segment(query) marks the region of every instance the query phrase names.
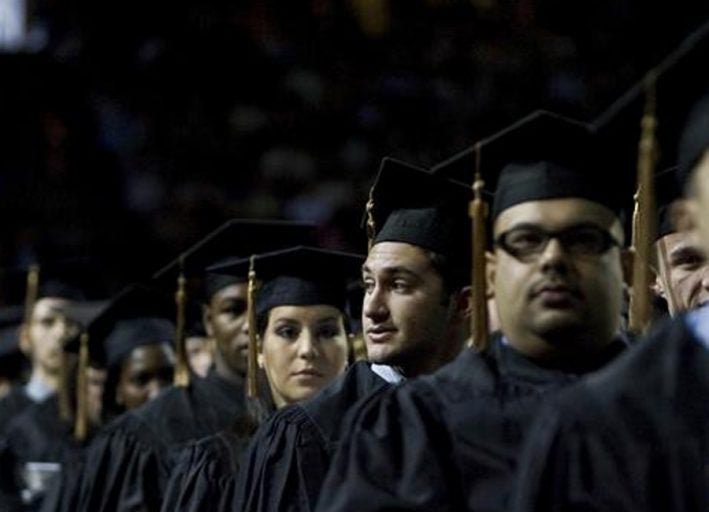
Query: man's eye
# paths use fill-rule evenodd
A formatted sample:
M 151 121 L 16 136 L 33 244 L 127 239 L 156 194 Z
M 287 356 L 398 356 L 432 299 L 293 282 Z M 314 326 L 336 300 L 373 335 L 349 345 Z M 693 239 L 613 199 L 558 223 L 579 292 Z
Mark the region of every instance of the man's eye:
M 221 309 L 223 314 L 228 314 L 234 316 L 240 316 L 245 312 L 246 308 L 246 303 L 236 303 L 234 304 L 230 304 Z
M 362 287 L 365 292 L 370 293 L 374 288 L 374 281 L 370 279 L 366 279 L 361 282 Z
M 43 318 L 39 320 L 39 324 L 44 327 L 48 328 L 52 327 L 55 323 L 56 319 L 52 317 L 47 317 L 49 318 Z
M 543 243 L 543 236 L 539 233 L 532 231 L 521 231 L 510 234 L 508 241 L 509 245 L 518 248 L 523 248 L 536 247 Z
M 398 279 L 393 281 L 393 288 L 397 290 L 404 290 L 409 288 L 410 286 L 408 282 L 404 280 Z
M 133 385 L 141 387 L 146 386 L 149 380 L 149 376 L 143 373 L 138 373 L 140 374 L 133 375 L 130 380 Z

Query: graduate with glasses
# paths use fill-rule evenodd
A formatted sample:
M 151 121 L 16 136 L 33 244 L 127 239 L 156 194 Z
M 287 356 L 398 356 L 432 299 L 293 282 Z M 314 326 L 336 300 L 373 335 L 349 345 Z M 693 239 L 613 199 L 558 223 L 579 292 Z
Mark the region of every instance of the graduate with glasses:
M 709 337 L 709 307 L 700 299 L 691 311 L 674 311 L 676 317 L 660 323 L 629 352 L 602 372 L 569 390 L 544 411 L 530 435 L 517 485 L 513 511 L 656 512 L 667 511 L 700 512 L 709 510 Z M 705 64 L 709 55 L 709 20 L 650 74 L 656 78 L 651 87 L 661 109 L 656 113 L 661 153 L 679 162 L 678 188 L 684 191 L 686 201 L 678 206 L 675 229 L 686 237 L 704 258 L 709 250 L 709 73 Z M 629 101 L 641 104 L 646 96 L 646 86 Z M 623 101 L 626 112 L 632 106 Z
M 613 360 L 626 346 L 621 329 L 624 269 L 624 233 L 619 212 L 630 189 L 618 186 L 609 191 L 606 183 L 613 170 L 601 143 L 587 125 L 545 112 L 536 112 L 479 145 L 481 171 L 495 195 L 491 210 L 492 244 L 487 263 L 488 280 L 496 301 L 500 328 L 481 352 L 469 350 L 443 369 L 390 391 L 370 407 L 365 408 L 351 421 L 331 467 L 316 510 L 323 511 L 419 510 L 454 511 L 468 510 L 507 511 L 519 454 L 529 426 L 541 405 L 562 388 Z

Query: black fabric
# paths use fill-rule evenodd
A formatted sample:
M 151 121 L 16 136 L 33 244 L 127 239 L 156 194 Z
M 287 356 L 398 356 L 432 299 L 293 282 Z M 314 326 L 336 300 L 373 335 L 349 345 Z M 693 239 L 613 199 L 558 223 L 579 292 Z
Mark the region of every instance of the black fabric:
M 379 173 L 371 191 L 371 216 L 374 223 L 374 243 L 390 241 L 412 244 L 448 257 L 458 265 L 469 265 L 469 253 L 471 234 L 471 224 L 468 209 L 472 194 L 470 187 L 397 160 L 385 157 L 382 162 Z
M 60 463 L 72 457 L 72 454 L 80 451 L 83 447 L 73 438 L 73 422 L 60 419 L 58 401 L 55 395 L 44 401 L 31 405 L 13 419 L 7 427 L 0 453 L 0 464 L 3 474 L 1 492 L 4 497 L 11 496 L 11 501 L 16 502 L 20 500 L 20 493 L 27 485 L 23 473 L 28 463 Z M 35 495 L 30 505 L 24 506 L 23 510 L 38 510 L 45 493 Z
M 154 318 L 144 317 L 117 321 L 111 333 L 105 340 L 106 362 L 109 367 L 119 363 L 134 349 L 146 345 L 159 344 L 174 345 L 175 329 L 173 322 L 164 318 Z
M 85 465 L 86 447 L 83 449 L 72 451 L 62 462 L 62 470 L 60 476 L 48 490 L 39 510 L 42 512 L 74 512 L 78 510 L 78 503 L 81 480 Z
M 672 167 L 656 174 L 655 179 L 655 188 L 657 215 L 657 226 L 656 239 L 659 239 L 669 234 L 676 232 L 676 228 L 673 221 L 672 210 L 672 204 L 681 199 L 683 195 L 682 191 L 678 185 L 678 167 Z
M 189 388 L 171 388 L 149 403 L 118 418 L 96 437 L 89 448 L 86 466 L 81 485 L 78 510 L 90 512 L 159 510 L 169 476 L 181 451 L 192 441 L 208 436 L 225 428 L 244 412 L 243 386 L 226 382 L 213 372 L 203 379 L 194 379 Z
M 615 364 L 567 392 L 541 416 L 532 433 L 523 460 L 514 510 L 551 512 L 568 510 L 628 512 L 672 511 L 703 512 L 709 510 L 709 365 L 709 352 L 686 327 L 682 317 L 661 325 L 649 338 L 639 343 Z
M 683 131 L 679 146 L 679 160 L 680 172 L 678 181 L 681 188 L 685 187 L 693 169 L 699 162 L 709 147 L 709 95 L 707 95 L 693 108 L 686 126 Z
M 537 161 L 526 163 L 511 163 L 505 167 L 500 177 L 494 198 L 492 218 L 496 218 L 501 212 L 511 207 L 524 202 L 564 198 L 582 198 L 605 206 L 617 213 L 622 206 L 622 198 L 610 192 L 608 186 L 609 180 L 603 176 L 595 176 L 582 169 L 575 169 L 558 165 L 552 161 Z M 553 159 L 553 153 L 548 155 L 546 159 Z
M 239 470 L 239 458 L 247 446 L 250 439 L 250 435 L 242 435 L 228 429 L 194 443 L 183 451 L 175 468 L 172 472 L 161 510 L 165 512 L 179 511 L 184 512 L 216 512 L 232 510 L 231 505 L 234 499 L 236 477 Z
M 343 375 L 310 400 L 283 408 L 258 430 L 243 458 L 238 480 L 235 500 L 231 510 L 271 512 L 313 510 L 330 463 L 331 458 L 340 441 L 341 426 L 349 411 L 357 410 L 364 401 L 372 400 L 390 386 L 371 370 L 368 363 L 360 362 L 354 365 Z
M 309 305 L 328 304 L 345 311 L 348 296 L 347 289 L 349 284 L 359 278 L 364 257 L 356 254 L 304 246 L 295 246 L 281 250 L 258 254 L 248 258 L 235 258 L 230 261 L 210 267 L 209 270 L 237 276 L 248 274 L 252 266 L 256 279 L 262 283 L 255 299 L 255 311 L 258 316 L 277 306 L 286 305 Z
M 11 386 L 10 392 L 0 401 L 0 435 L 3 434 L 8 424 L 12 419 L 26 408 L 34 403 L 27 395 L 24 386 L 20 385 Z
M 506 511 L 519 451 L 532 420 L 541 405 L 559 390 L 577 380 L 579 376 L 541 368 L 502 342 L 498 334 L 487 352 L 480 354 L 467 350 L 454 361 L 434 374 L 411 381 L 387 392 L 352 419 L 343 433 L 340 447 L 334 457 L 317 506 L 318 511 L 420 510 L 441 512 L 469 510 L 482 511 Z M 598 363 L 605 362 L 626 346 L 618 340 Z
M 184 252 L 175 260 L 154 274 L 153 278 L 160 287 L 167 290 L 174 290 L 179 275 L 183 274 L 187 277 L 203 276 L 206 268 L 230 258 L 242 257 L 290 246 L 314 244 L 316 240 L 316 230 L 313 224 L 295 222 L 247 219 L 230 219 Z M 222 275 L 218 273 L 210 273 L 204 280 L 204 299 L 208 299 L 218 291 L 229 285 L 244 282 L 247 276 Z
M 631 172 L 619 173 L 620 164 L 613 159 L 607 144 L 590 125 L 546 111 L 536 111 L 480 142 L 481 170 L 487 190 L 495 190 L 491 218 L 492 221 L 503 211 L 523 202 L 567 198 L 583 198 L 602 205 L 618 214 L 631 199 L 635 181 Z

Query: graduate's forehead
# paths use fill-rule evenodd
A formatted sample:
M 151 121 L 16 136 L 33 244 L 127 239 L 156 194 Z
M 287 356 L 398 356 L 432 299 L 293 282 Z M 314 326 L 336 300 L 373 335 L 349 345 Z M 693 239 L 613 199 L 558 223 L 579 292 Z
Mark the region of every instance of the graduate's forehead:
M 576 225 L 585 224 L 608 228 L 619 222 L 617 217 L 606 207 L 597 203 L 582 198 L 567 198 L 536 201 L 531 201 L 519 204 L 505 210 L 496 218 L 494 225 L 494 233 L 500 233 L 522 224 L 527 225 L 536 225 L 549 229 L 562 229 Z
M 432 270 L 431 259 L 428 251 L 418 246 L 412 244 L 400 242 L 380 242 L 373 246 L 362 268 L 364 274 L 383 274 L 405 273 L 420 274 Z

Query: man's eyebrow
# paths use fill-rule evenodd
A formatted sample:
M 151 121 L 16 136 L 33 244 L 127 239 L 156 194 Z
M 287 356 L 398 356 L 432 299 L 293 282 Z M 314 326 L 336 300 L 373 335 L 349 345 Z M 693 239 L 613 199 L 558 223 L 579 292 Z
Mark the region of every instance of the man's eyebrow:
M 673 248 L 670 252 L 669 256 L 673 259 L 678 258 L 689 255 L 696 256 L 706 259 L 706 255 L 704 251 L 700 248 L 691 244 L 682 243 L 677 246 Z
M 572 229 L 585 228 L 608 229 L 608 227 L 596 222 L 588 220 L 581 220 L 583 221 L 574 222 L 560 228 L 549 230 L 543 227 L 541 223 L 522 222 L 511 225 L 506 231 L 514 229 L 539 229 L 547 231 L 556 232 Z
M 402 266 L 390 266 L 379 269 L 381 273 L 390 274 L 394 275 L 401 274 L 407 275 L 413 277 L 418 277 L 417 273 L 410 269 Z M 362 271 L 364 273 L 372 273 L 371 269 L 367 266 L 363 264 Z

